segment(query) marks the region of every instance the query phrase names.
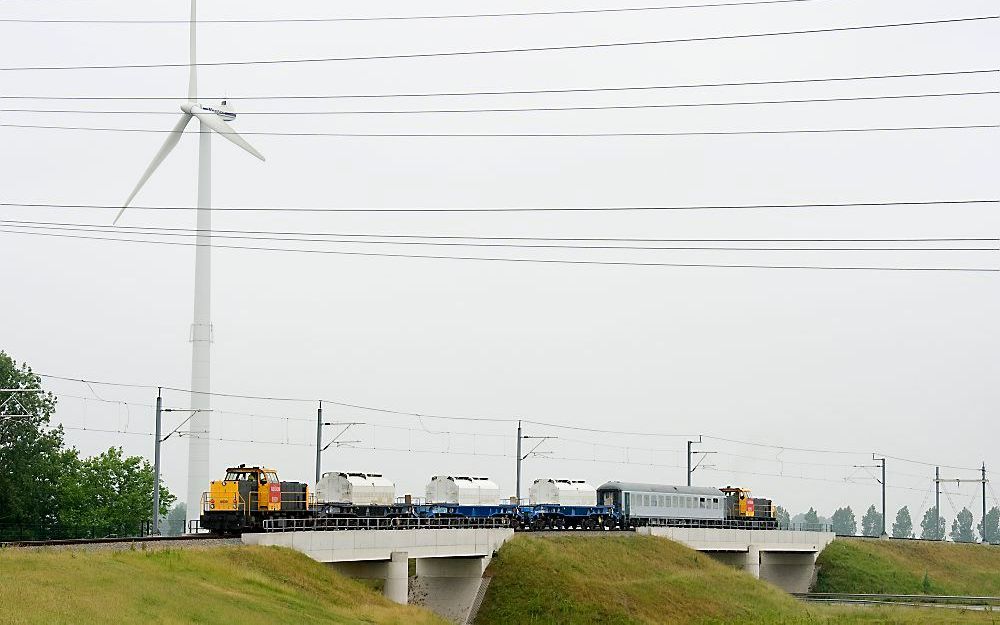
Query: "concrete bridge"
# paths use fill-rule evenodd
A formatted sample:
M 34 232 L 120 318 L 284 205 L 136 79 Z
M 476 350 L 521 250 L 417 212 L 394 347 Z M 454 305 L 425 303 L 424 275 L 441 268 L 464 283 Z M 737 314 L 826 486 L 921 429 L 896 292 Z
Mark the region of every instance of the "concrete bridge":
M 782 530 L 749 530 L 671 527 L 646 527 L 638 529 L 636 533 L 667 538 L 709 555 L 720 562 L 742 568 L 752 576 L 772 583 L 788 592 L 808 592 L 815 579 L 815 563 L 819 554 L 836 536 L 831 532 L 821 532 Z
M 329 531 L 293 531 L 243 534 L 243 543 L 255 545 L 280 546 L 297 550 L 320 562 L 328 563 L 338 571 L 352 578 L 384 580 L 384 594 L 392 601 L 405 605 L 411 592 L 429 609 L 457 623 L 465 623 L 476 602 L 485 590 L 483 573 L 496 550 L 514 534 L 511 528 L 428 528 L 394 530 L 348 529 Z M 817 555 L 835 538 L 832 533 L 779 530 L 746 530 L 670 527 L 644 527 L 635 533 L 670 539 L 707 554 L 720 562 L 742 568 L 752 576 L 768 581 L 789 592 L 807 592 L 814 579 Z M 414 589 L 409 587 L 408 559 L 415 559 L 417 580 Z M 565 532 L 569 535 L 599 539 L 607 532 Z
M 513 536 L 513 530 L 508 528 L 442 528 L 436 529 L 304 531 L 274 532 L 242 535 L 244 544 L 286 547 L 300 551 L 316 561 L 328 563 L 344 575 L 355 578 L 384 580 L 384 595 L 399 604 L 408 604 L 409 586 L 408 559 L 415 559 L 419 587 L 414 589 L 421 597 L 421 603 L 429 609 L 455 622 L 465 623 L 483 582 L 483 573 L 493 554 L 504 542 Z

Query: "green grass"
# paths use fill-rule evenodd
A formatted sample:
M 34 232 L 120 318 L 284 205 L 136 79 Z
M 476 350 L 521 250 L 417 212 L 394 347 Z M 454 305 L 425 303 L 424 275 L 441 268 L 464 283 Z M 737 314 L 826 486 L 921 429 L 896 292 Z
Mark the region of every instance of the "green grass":
M 915 541 L 893 541 L 850 539 L 837 539 L 822 552 L 817 562 L 820 566 L 815 591 L 823 592 L 917 594 L 1000 595 L 1000 548 L 993 546 Z
M 599 623 L 610 625 L 657 624 L 824 625 L 978 623 L 998 623 L 989 614 L 928 609 L 831 607 L 799 602 L 773 586 L 676 543 L 660 538 L 636 536 L 593 537 L 583 536 L 540 537 L 519 534 L 502 547 L 486 574 L 494 576 L 477 620 L 478 625 L 539 624 L 563 625 Z
M 394 605 L 367 587 L 333 572 L 330 568 L 291 550 L 271 547 L 234 547 L 226 548 L 131 551 L 0 550 L 0 622 L 7 624 L 81 625 L 115 623 L 263 625 L 276 623 L 399 624 L 441 624 L 446 622 L 424 610 Z

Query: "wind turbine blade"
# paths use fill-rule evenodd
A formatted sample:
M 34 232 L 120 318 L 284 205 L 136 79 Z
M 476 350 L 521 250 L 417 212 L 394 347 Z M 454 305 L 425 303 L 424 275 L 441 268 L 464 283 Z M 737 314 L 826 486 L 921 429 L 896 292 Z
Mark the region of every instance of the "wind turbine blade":
M 180 140 L 184 130 L 191 118 L 191 114 L 183 113 L 181 117 L 167 136 L 166 139 L 160 149 L 156 154 L 131 193 L 114 219 L 113 224 L 116 224 L 124 212 L 141 188 Z
M 189 82 L 188 101 L 194 103 L 197 99 L 197 73 L 196 54 L 197 32 L 196 0 L 191 0 L 190 18 L 189 25 Z
M 201 122 L 233 143 L 247 151 L 264 162 L 265 157 L 261 154 L 236 132 L 232 127 L 213 112 L 202 110 L 197 106 L 191 107 L 191 114 L 198 118 Z

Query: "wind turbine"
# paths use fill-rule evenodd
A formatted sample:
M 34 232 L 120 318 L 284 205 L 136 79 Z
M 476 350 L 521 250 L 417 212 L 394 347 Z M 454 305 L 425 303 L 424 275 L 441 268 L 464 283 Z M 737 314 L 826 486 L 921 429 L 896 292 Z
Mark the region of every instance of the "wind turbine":
M 218 109 L 205 106 L 197 102 L 196 24 L 196 0 L 191 0 L 190 25 L 190 52 L 188 100 L 180 106 L 182 114 L 114 219 L 114 225 L 152 174 L 177 144 L 191 119 L 197 118 L 200 125 L 199 137 L 197 219 L 195 262 L 195 282 L 193 316 L 189 339 L 192 345 L 191 389 L 190 404 L 191 409 L 190 426 L 187 501 L 187 520 L 200 519 L 200 497 L 209 482 L 211 383 L 210 353 L 213 331 L 210 312 L 211 306 L 211 136 L 214 131 L 263 161 L 264 157 L 226 123 L 235 118 L 235 113 L 225 100 Z

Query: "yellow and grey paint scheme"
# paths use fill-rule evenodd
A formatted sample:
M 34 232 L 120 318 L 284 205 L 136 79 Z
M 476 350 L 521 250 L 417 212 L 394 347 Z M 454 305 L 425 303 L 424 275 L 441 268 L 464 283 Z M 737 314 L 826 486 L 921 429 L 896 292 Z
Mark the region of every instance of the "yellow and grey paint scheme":
M 247 513 L 268 511 L 267 512 L 281 511 L 281 486 L 276 470 L 262 467 L 248 467 L 242 466 L 227 469 L 226 479 L 211 481 L 204 508 L 205 511 L 235 511 Z M 308 489 L 305 497 L 308 501 Z

